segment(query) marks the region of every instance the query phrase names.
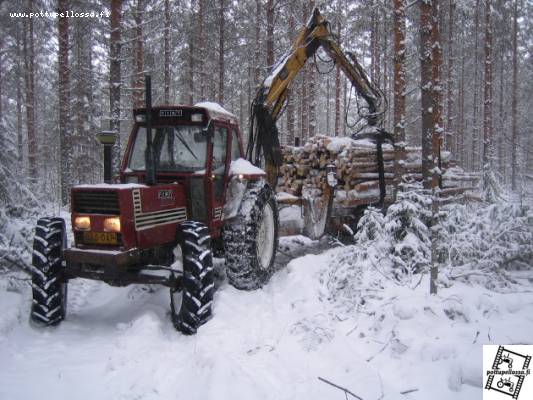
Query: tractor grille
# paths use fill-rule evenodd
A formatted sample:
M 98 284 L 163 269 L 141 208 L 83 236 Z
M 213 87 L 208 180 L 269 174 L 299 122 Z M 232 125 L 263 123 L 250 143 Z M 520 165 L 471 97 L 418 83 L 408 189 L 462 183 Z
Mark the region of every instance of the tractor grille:
M 118 192 L 114 191 L 75 191 L 73 194 L 73 211 L 77 213 L 98 214 L 102 214 L 119 215 L 119 211 Z

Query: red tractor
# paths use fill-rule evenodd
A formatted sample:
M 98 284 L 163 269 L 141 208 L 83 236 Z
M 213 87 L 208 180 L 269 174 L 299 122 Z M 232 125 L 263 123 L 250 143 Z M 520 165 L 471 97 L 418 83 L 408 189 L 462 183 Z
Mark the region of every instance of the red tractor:
M 236 118 L 215 103 L 201 103 L 194 106 L 171 106 L 151 107 L 150 79 L 146 79 L 146 108 L 133 110 L 135 121 L 120 169 L 120 184 L 79 185 L 72 189 L 71 204 L 74 245 L 67 248 L 64 220 L 57 218 L 43 218 L 37 222 L 33 256 L 33 291 L 32 320 L 48 325 L 58 323 L 65 317 L 68 280 L 77 277 L 99 280 L 118 286 L 136 283 L 162 284 L 170 287 L 172 320 L 177 329 L 192 335 L 210 316 L 214 287 L 212 250 L 224 255 L 229 283 L 242 290 L 261 287 L 273 273 L 279 226 L 275 190 L 281 158 L 276 122 L 284 108 L 290 86 L 309 58 L 321 47 L 339 66 L 368 105 L 367 123 L 383 136 L 379 127 L 384 111 L 381 91 L 371 82 L 353 54 L 341 51 L 327 21 L 316 8 L 312 16 L 299 33 L 291 48 L 263 82 L 253 102 L 247 159 L 265 167 L 266 173 L 243 159 L 243 144 Z M 306 218 L 315 238 L 323 233 L 330 214 L 333 189 L 336 183 L 334 172 L 328 171 L 328 183 L 331 187 L 319 201 L 321 212 L 305 212 L 316 199 L 297 199 L 305 214 L 320 217 Z M 104 154 L 105 180 L 111 182 L 110 153 L 112 141 L 107 141 L 108 135 L 101 135 L 101 141 L 106 145 Z M 380 171 L 381 200 L 385 197 L 384 173 Z
M 167 285 L 170 289 L 172 320 L 177 329 L 188 334 L 195 333 L 198 327 L 210 318 L 214 287 L 212 249 L 225 253 L 227 278 L 238 289 L 254 289 L 264 284 L 272 274 L 278 238 L 278 213 L 273 190 L 266 182 L 264 172 L 242 159 L 243 153 L 242 141 L 236 118 L 215 104 L 206 103 L 195 106 L 177 106 L 151 107 L 147 86 L 147 107 L 134 110 L 134 124 L 121 166 L 119 184 L 82 185 L 73 188 L 71 194 L 72 227 L 75 245 L 68 247 L 66 241 L 65 222 L 60 218 L 42 218 L 37 222 L 33 255 L 33 291 L 32 320 L 47 325 L 59 323 L 66 315 L 67 281 L 77 277 L 104 281 L 110 285 L 121 286 L 137 283 Z

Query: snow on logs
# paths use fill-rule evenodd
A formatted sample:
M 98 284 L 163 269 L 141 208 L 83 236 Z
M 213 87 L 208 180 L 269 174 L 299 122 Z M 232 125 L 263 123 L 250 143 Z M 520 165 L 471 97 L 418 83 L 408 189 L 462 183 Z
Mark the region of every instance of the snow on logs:
M 278 180 L 278 191 L 283 192 L 296 196 L 302 196 L 302 189 L 314 189 L 321 192 L 327 187 L 326 165 L 335 165 L 338 183 L 335 193 L 335 203 L 340 206 L 353 207 L 358 205 L 379 202 L 379 178 L 376 143 L 366 140 L 353 140 L 349 138 L 335 138 L 324 136 L 316 136 L 309 139 L 303 147 L 282 146 L 282 153 L 284 161 L 280 168 L 280 174 Z M 449 153 L 443 152 L 442 166 L 444 171 L 443 178 L 443 193 L 450 189 L 450 194 L 456 194 L 475 189 L 480 176 L 473 173 L 465 173 L 461 168 L 452 165 Z M 421 149 L 417 147 L 406 147 L 405 152 L 405 161 L 402 166 L 402 174 L 405 179 L 422 181 L 421 160 Z M 392 201 L 395 151 L 391 144 L 383 144 L 384 173 L 387 196 L 385 202 Z

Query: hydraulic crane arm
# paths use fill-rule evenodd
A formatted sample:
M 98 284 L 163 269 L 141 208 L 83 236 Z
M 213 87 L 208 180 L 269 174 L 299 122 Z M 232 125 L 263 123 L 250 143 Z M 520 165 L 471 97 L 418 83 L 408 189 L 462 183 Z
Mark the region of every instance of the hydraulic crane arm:
M 370 126 L 378 126 L 383 112 L 382 105 L 382 95 L 379 89 L 371 83 L 359 62 L 352 53 L 344 52 L 337 43 L 334 36 L 331 32 L 329 23 L 320 13 L 316 7 L 311 17 L 306 25 L 300 31 L 296 39 L 289 50 L 279 62 L 272 72 L 263 82 L 252 104 L 252 117 L 247 154 L 248 158 L 256 164 L 260 163 L 262 157 L 264 157 L 269 181 L 273 183 L 277 174 L 277 167 L 281 162 L 281 156 L 279 146 L 279 140 L 276 122 L 281 113 L 286 102 L 288 90 L 296 75 L 301 71 L 307 60 L 315 54 L 320 45 L 348 78 L 358 93 L 368 103 L 368 113 L 365 117 Z

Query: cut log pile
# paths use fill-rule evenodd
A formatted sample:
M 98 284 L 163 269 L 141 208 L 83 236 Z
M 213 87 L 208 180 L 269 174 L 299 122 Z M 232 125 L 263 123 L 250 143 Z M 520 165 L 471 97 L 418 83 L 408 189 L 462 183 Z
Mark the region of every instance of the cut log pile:
M 339 206 L 350 207 L 378 202 L 380 194 L 378 165 L 376 144 L 368 140 L 353 140 L 349 138 L 335 138 L 324 136 L 316 136 L 311 138 L 302 147 L 282 146 L 283 163 L 278 180 L 278 191 L 283 192 L 296 196 L 302 196 L 302 191 L 313 190 L 314 194 L 320 194 L 327 186 L 327 176 L 326 167 L 334 164 L 338 181 L 335 193 L 335 203 Z M 451 165 L 449 153 L 443 152 L 442 165 L 444 171 L 443 180 L 443 195 L 447 192 L 451 195 L 474 189 L 479 179 L 477 174 L 465 173 L 461 168 Z M 422 181 L 421 156 L 421 147 L 406 147 L 402 172 L 404 179 Z M 395 151 L 391 144 L 383 144 L 384 173 L 387 197 L 386 202 L 392 201 Z

